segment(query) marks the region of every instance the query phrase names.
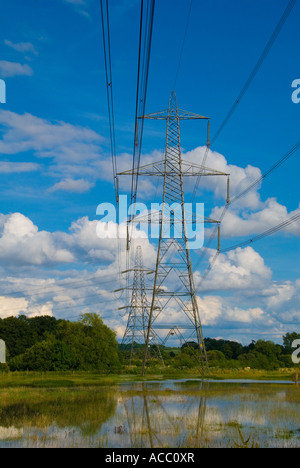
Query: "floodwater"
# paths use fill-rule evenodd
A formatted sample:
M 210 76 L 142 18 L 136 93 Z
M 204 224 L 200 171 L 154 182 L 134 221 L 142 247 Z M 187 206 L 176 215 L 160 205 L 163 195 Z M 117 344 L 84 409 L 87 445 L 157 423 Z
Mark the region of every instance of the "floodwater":
M 213 381 L 207 382 L 196 380 L 168 380 L 162 381 L 127 383 L 109 387 L 99 387 L 59 389 L 13 389 L 1 395 L 0 410 L 0 448 L 81 447 L 118 448 L 137 448 L 141 447 L 158 448 L 247 447 L 300 448 L 300 387 L 288 382 Z

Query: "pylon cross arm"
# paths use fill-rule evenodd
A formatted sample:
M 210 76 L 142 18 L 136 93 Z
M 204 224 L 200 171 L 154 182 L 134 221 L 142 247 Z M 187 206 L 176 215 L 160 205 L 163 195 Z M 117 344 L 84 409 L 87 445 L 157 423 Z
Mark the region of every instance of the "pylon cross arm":
M 165 110 L 149 114 L 142 116 L 139 117 L 139 119 L 147 119 L 166 120 L 174 118 L 178 118 L 181 120 L 208 120 L 211 118 L 197 114 L 187 111 L 181 109 L 171 110 L 171 112 L 169 108 Z
M 138 168 L 131 169 L 117 174 L 118 176 L 125 175 L 153 176 L 177 176 L 181 174 L 183 176 L 229 176 L 230 174 L 220 171 L 206 167 L 201 165 L 190 163 L 182 159 L 181 164 L 181 173 L 179 168 L 173 167 L 169 165 L 166 169 L 165 165 L 165 161 L 160 161 L 150 164 L 145 165 Z

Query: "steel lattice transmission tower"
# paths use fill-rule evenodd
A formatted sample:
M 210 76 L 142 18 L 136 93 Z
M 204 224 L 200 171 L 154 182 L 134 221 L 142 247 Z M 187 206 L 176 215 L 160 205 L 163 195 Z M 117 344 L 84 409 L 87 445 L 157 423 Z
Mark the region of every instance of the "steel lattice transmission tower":
M 175 92 L 171 92 L 168 109 L 164 111 L 146 115 L 140 118 L 147 119 L 167 120 L 165 155 L 164 160 L 128 171 L 123 172 L 119 175 L 150 176 L 159 176 L 163 178 L 163 198 L 161 208 L 158 212 L 148 214 L 148 223 L 152 224 L 156 222 L 159 227 L 158 245 L 152 297 L 145 332 L 145 350 L 142 373 L 144 374 L 148 353 L 149 344 L 154 331 L 158 329 L 171 329 L 176 325 L 176 331 L 181 334 L 181 330 L 188 330 L 189 336 L 184 340 L 188 346 L 191 342 L 198 344 L 195 353 L 203 373 L 207 368 L 207 359 L 193 275 L 187 228 L 188 223 L 195 224 L 195 221 L 203 223 L 220 223 L 214 220 L 203 217 L 197 221 L 197 214 L 187 212 L 185 207 L 183 177 L 200 176 L 230 176 L 228 174 L 182 160 L 181 152 L 180 131 L 180 120 L 192 120 L 196 119 L 209 121 L 209 118 L 196 114 L 178 109 Z M 140 223 L 144 221 L 140 215 L 129 221 Z M 170 323 L 170 318 L 174 315 L 175 323 Z M 207 148 L 209 148 L 209 122 Z M 167 318 L 167 325 L 161 322 Z M 159 341 L 165 343 L 165 339 Z
M 128 309 L 128 319 L 126 328 L 121 345 L 121 349 L 130 349 L 130 364 L 135 350 L 135 345 L 145 345 L 146 341 L 146 332 L 149 321 L 149 304 L 147 297 L 145 282 L 145 273 L 149 273 L 150 270 L 144 267 L 143 260 L 142 248 L 139 244 L 136 248 L 134 265 L 130 272 L 126 270 L 126 273 L 133 272 L 133 281 L 131 289 L 131 298 L 130 305 L 119 309 Z M 153 330 L 152 334 L 153 338 L 156 334 Z

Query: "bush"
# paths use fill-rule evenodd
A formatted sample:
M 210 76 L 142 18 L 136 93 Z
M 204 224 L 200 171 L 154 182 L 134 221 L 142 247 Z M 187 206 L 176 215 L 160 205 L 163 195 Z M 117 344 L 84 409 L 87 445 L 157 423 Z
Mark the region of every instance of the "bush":
M 12 371 L 17 371 L 24 370 L 23 355 L 24 354 L 20 354 L 20 355 L 14 357 L 9 360 L 9 366 Z
M 225 356 L 221 351 L 215 350 L 210 350 L 212 351 L 208 351 L 207 354 L 208 361 L 209 363 L 213 361 L 214 362 L 222 362 L 226 361 L 226 357 Z
M 192 368 L 196 366 L 197 364 L 195 357 L 185 352 L 182 352 L 175 357 L 172 362 L 173 362 L 173 366 L 180 369 L 188 368 Z
M 7 363 L 0 363 L 0 373 L 7 373 L 11 370 L 10 369 Z

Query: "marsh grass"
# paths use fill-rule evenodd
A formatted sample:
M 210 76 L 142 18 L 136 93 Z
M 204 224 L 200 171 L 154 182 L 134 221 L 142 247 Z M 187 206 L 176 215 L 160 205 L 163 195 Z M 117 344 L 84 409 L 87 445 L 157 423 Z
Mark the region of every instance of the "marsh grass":
M 187 371 L 177 371 L 175 373 L 167 368 L 159 368 L 157 375 L 154 369 L 143 377 L 141 377 L 139 368 L 137 375 L 125 374 L 106 374 L 94 372 L 82 371 L 46 372 L 31 372 L 29 371 L 0 373 L 0 388 L 26 387 L 47 388 L 55 388 L 85 386 L 90 386 L 117 385 L 123 382 L 146 382 L 154 380 L 163 381 L 168 378 L 172 377 L 172 380 L 187 379 L 203 379 L 198 369 L 194 369 Z M 272 371 L 236 369 L 224 369 L 212 368 L 205 377 L 207 379 L 224 380 L 228 379 L 269 380 L 286 380 L 293 381 L 296 369 L 283 369 L 276 371 Z
M 120 383 L 122 379 L 119 375 L 104 375 L 100 373 L 88 372 L 69 372 L 18 372 L 0 373 L 0 388 L 30 387 L 31 388 L 69 388 L 73 387 L 113 385 Z

